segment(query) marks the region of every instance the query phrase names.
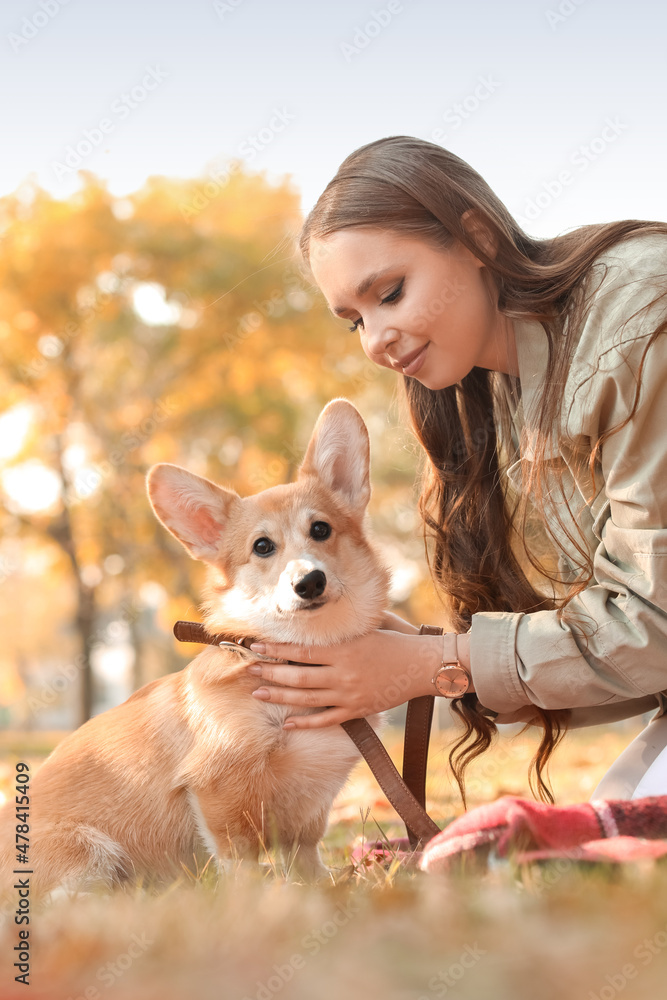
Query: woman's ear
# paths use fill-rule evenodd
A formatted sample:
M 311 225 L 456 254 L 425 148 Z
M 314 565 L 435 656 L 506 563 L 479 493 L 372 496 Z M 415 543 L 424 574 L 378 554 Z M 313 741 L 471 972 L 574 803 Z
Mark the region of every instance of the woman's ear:
M 477 210 L 473 209 L 468 209 L 461 216 L 461 222 L 463 227 L 478 248 L 489 257 L 495 259 L 498 249 L 496 234 L 492 231 L 489 225 Z

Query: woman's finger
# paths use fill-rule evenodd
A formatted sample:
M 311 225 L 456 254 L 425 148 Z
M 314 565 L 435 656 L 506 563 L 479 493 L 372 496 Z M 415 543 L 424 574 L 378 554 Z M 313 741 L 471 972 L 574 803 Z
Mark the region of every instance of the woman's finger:
M 331 681 L 331 673 L 330 668 L 323 666 L 316 666 L 312 667 L 289 665 L 280 665 L 264 662 L 259 663 L 255 662 L 247 668 L 248 673 L 263 680 L 291 687 L 308 689 L 328 687 Z
M 255 642 L 250 645 L 250 651 L 274 658 L 293 661 L 304 664 L 321 665 L 325 650 L 322 646 L 306 646 L 282 643 Z
M 260 687 L 252 692 L 253 697 L 259 700 L 276 704 L 285 704 L 303 707 L 329 707 L 336 697 L 333 691 L 326 689 L 296 689 L 271 686 L 269 687 Z
M 331 708 L 324 711 L 306 715 L 289 716 L 283 725 L 283 729 L 289 730 L 294 729 L 317 729 L 340 724 L 342 722 L 354 717 L 343 709 L 337 708 Z

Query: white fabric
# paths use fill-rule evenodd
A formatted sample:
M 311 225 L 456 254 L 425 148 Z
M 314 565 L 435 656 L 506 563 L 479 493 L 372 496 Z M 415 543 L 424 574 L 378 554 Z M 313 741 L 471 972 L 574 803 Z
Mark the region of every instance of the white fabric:
M 654 795 L 667 795 L 667 715 L 656 715 L 628 746 L 612 765 L 603 777 L 591 796 L 591 800 L 634 799 Z
M 632 799 L 650 796 L 661 795 L 667 795 L 667 748 L 664 748 L 650 766 L 639 782 L 632 796 Z

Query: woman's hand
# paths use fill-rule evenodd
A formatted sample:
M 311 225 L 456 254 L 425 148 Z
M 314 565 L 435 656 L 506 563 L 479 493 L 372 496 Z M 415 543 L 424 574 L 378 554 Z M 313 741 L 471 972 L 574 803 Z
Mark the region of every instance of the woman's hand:
M 254 697 L 277 704 L 324 708 L 322 712 L 294 716 L 285 721 L 284 728 L 312 729 L 325 727 L 393 708 L 414 697 L 434 693 L 432 678 L 442 659 L 443 641 L 442 636 L 426 636 L 405 633 L 384 628 L 335 646 L 324 647 L 271 643 L 253 643 L 249 648 L 254 652 L 279 659 L 295 661 L 290 664 L 257 662 L 247 668 L 249 673 L 269 683 L 252 692 Z M 393 619 L 407 627 L 407 622 L 392 615 Z

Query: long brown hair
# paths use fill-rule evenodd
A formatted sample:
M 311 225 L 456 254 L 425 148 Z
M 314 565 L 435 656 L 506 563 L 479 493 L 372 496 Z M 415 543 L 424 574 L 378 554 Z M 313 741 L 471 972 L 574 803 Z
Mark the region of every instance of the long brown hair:
M 412 377 L 403 378 L 412 426 L 427 455 L 419 504 L 431 574 L 444 602 L 451 631 L 466 632 L 474 613 L 493 611 L 528 612 L 551 609 L 585 635 L 585 625 L 566 615 L 566 606 L 593 578 L 592 560 L 581 530 L 577 539 L 563 523 L 555 507 L 568 501 L 560 481 L 560 495 L 554 496 L 553 481 L 544 489 L 545 449 L 553 440 L 571 353 L 591 291 L 587 284 L 594 259 L 617 243 L 637 234 L 667 234 L 667 224 L 637 220 L 585 226 L 555 238 L 538 240 L 527 235 L 481 176 L 467 162 L 440 146 L 410 136 L 392 136 L 363 145 L 345 159 L 304 222 L 299 239 L 302 256 L 309 264 L 310 242 L 349 227 L 371 227 L 417 237 L 446 250 L 459 241 L 483 263 L 497 292 L 497 309 L 509 317 L 541 321 L 548 338 L 548 360 L 533 464 L 522 496 L 512 495 L 503 469 L 518 456 L 506 432 L 509 416 L 496 372 L 475 367 L 458 384 L 431 391 Z M 465 804 L 464 771 L 470 762 L 490 746 L 497 727 L 481 710 L 475 694 L 451 703 L 466 727 L 450 752 L 450 762 Z M 554 801 L 544 773 L 548 760 L 564 734 L 569 712 L 535 708 L 535 721 L 543 727 L 543 737 L 531 765 L 530 783 L 543 800 Z M 554 546 L 560 544 L 548 527 L 547 506 L 578 553 L 577 578 L 565 587 L 554 566 Z M 473 237 L 462 216 L 471 211 L 491 238 L 492 252 Z M 587 462 L 593 484 L 601 437 Z M 662 324 L 649 339 L 648 347 L 667 324 Z M 533 492 L 533 508 L 526 498 Z

